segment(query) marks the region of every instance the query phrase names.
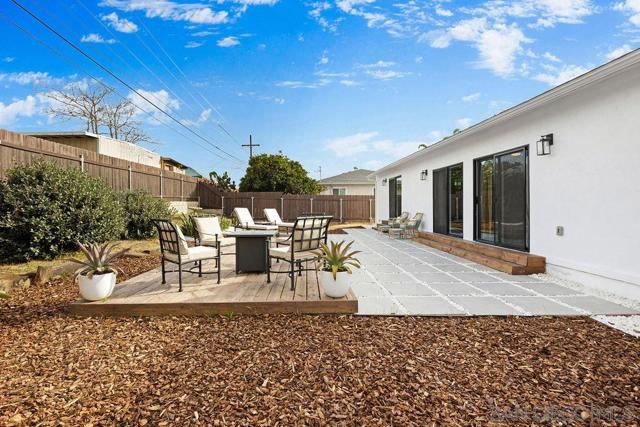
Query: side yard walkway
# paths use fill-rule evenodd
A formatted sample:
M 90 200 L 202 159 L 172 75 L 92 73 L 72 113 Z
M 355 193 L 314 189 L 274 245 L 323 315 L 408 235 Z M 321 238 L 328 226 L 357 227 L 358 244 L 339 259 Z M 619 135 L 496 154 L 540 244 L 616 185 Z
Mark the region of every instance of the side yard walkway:
M 589 295 L 569 287 L 541 279 L 536 276 L 512 276 L 409 240 L 395 240 L 369 229 L 347 231 L 355 241 L 354 247 L 362 252 L 359 256 L 364 268 L 354 273 L 353 290 L 359 301 L 359 315 L 520 315 L 525 316 L 548 315 L 572 316 L 587 315 L 632 315 L 640 312 L 608 300 Z

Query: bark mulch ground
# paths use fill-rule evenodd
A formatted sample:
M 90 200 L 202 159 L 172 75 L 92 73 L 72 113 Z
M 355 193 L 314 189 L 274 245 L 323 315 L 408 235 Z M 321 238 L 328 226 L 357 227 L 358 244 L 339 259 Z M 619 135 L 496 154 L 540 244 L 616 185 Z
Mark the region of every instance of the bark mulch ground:
M 20 291 L 0 305 L 0 425 L 284 425 L 585 425 L 631 426 L 640 424 L 640 341 L 586 318 L 370 318 L 346 316 L 229 316 L 225 317 L 110 319 L 72 317 L 64 314 L 64 306 L 79 296 L 71 280 L 65 279 Z M 157 257 L 123 259 L 120 264 L 129 277 L 157 265 Z

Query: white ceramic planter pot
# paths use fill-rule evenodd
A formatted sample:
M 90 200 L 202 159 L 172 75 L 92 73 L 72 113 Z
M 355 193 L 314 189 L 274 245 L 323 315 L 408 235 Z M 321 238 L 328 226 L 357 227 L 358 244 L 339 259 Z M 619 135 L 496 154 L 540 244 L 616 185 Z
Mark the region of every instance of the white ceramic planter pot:
M 324 271 L 320 270 L 319 275 L 320 281 L 327 296 L 335 298 L 340 298 L 345 296 L 349 292 L 350 286 L 350 275 L 346 272 L 338 272 L 335 281 L 331 272 Z
M 83 275 L 78 276 L 79 289 L 81 296 L 85 299 L 91 301 L 98 301 L 109 297 L 112 293 L 114 289 L 116 281 L 116 275 L 113 273 L 106 273 L 108 274 L 94 275 L 91 279 Z

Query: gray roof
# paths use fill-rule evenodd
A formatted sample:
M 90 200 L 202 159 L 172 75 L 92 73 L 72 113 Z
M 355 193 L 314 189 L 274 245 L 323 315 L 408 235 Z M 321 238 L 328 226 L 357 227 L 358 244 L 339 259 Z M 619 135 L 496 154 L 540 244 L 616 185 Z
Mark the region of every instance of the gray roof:
M 363 169 L 356 169 L 351 171 L 334 176 L 323 179 L 319 181 L 322 184 L 328 185 L 341 184 L 345 185 L 348 184 L 374 184 L 375 180 L 371 175 L 374 171 Z

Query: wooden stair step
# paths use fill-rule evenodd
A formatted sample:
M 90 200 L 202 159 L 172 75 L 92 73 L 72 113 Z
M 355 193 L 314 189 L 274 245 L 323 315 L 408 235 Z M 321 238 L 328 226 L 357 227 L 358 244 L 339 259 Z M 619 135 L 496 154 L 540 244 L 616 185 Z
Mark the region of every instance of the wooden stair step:
M 463 258 L 508 274 L 517 275 L 524 275 L 545 272 L 545 266 L 526 266 L 499 258 L 489 256 L 476 252 L 468 250 L 453 245 L 419 237 L 413 239 L 418 242 L 450 254 Z

